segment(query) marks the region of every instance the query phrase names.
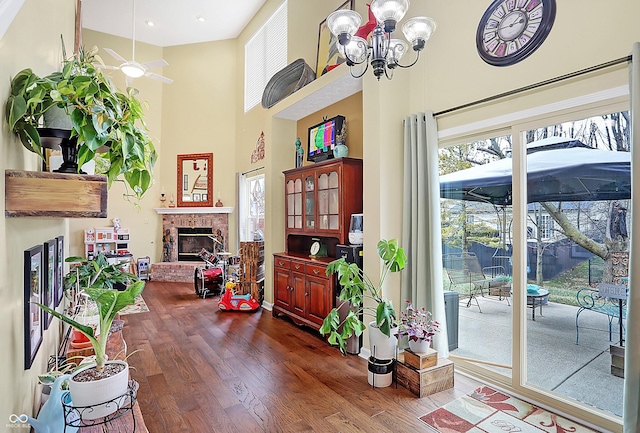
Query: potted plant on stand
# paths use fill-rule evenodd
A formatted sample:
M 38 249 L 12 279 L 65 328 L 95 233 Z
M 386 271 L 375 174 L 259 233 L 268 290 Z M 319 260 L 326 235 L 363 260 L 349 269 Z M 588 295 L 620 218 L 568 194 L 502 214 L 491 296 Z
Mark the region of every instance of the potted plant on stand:
M 141 103 L 137 98 L 137 90 L 129 88 L 126 93 L 121 93 L 93 62 L 102 62 L 97 55 L 97 47 L 86 52 L 81 48 L 78 53 L 63 62 L 63 69 L 40 78 L 30 69 L 25 69 L 16 74 L 11 83 L 11 92 L 6 104 L 6 116 L 9 128 L 17 135 L 25 148 L 44 158 L 42 137 L 56 137 L 64 144 L 63 153 L 67 158 L 63 164 L 62 172 L 77 172 L 83 164 L 96 158 L 98 162 L 97 174 L 106 174 L 109 186 L 121 176 L 139 200 L 152 183 L 152 172 L 157 157 L 155 149 L 146 131 Z M 57 110 L 70 121 L 70 129 L 41 128 L 43 116 Z M 76 155 L 77 161 L 68 160 Z
M 106 350 L 109 333 L 116 314 L 126 306 L 134 304 L 136 297 L 142 293 L 145 282 L 120 269 L 121 264 L 108 264 L 105 256 L 99 255 L 95 262 L 76 257 L 67 260 L 80 260 L 84 270 L 78 271 L 71 269 L 68 275 L 76 272 L 76 281 L 85 284 L 83 289 L 91 301 L 97 305 L 99 316 L 99 325 L 97 331 L 91 326 L 85 325 L 70 317 L 41 304 L 37 304 L 38 306 L 83 334 L 90 341 L 95 354 L 95 363 L 78 369 L 69 377 L 69 389 L 74 406 L 82 408 L 91 406 L 91 410 L 82 411 L 83 419 L 94 419 L 103 417 L 117 410 L 118 404 L 103 404 L 124 395 L 127 391 L 129 378 L 128 365 L 125 361 L 107 360 Z M 116 290 L 109 287 L 113 280 L 105 281 L 105 275 L 110 275 L 112 279 L 126 280 L 131 283 L 123 290 Z M 88 280 L 82 280 L 79 275 L 91 276 Z
M 432 313 L 428 311 L 424 308 L 416 309 L 412 305 L 411 301 L 407 300 L 406 310 L 402 312 L 396 335 L 398 338 L 407 337 L 410 350 L 415 353 L 424 353 L 428 351 L 434 335 L 440 331 L 439 326 L 439 322 L 433 320 Z
M 370 278 L 354 263 L 349 264 L 342 258 L 331 262 L 327 268 L 327 275 L 337 274 L 341 290 L 339 298 L 342 302 L 327 315 L 320 330 L 321 335 L 328 335 L 329 344 L 338 345 L 344 355 L 346 348 L 346 340 L 353 335 L 360 336 L 365 329 L 364 316 L 369 316 L 374 319 L 368 323 L 369 330 L 371 357 L 369 361 L 369 383 L 378 387 L 390 385 L 396 349 L 397 340 L 394 334 L 396 315 L 392 302 L 383 297 L 382 288 L 387 275 L 391 272 L 399 272 L 405 268 L 406 256 L 403 248 L 399 247 L 396 239 L 380 240 L 377 245 L 378 254 L 383 264 L 380 277 L 377 283 Z M 339 309 L 345 304 L 351 306 L 344 320 L 340 320 Z

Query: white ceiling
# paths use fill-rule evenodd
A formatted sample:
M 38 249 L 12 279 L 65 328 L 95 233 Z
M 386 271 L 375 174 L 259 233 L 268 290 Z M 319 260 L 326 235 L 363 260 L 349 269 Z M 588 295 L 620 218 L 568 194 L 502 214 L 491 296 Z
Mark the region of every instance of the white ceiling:
M 135 2 L 135 40 L 162 47 L 236 38 L 260 8 L 266 0 L 98 0 L 82 0 L 82 27 L 89 29 L 130 39 L 133 32 L 133 7 Z M 145 23 L 150 20 L 155 24 L 152 28 Z M 202 17 L 205 21 L 199 21 L 197 17 Z

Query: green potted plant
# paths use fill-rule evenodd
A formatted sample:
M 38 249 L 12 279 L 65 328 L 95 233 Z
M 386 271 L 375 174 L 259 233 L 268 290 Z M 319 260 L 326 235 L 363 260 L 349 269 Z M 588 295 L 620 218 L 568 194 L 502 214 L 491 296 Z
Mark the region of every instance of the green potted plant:
M 126 306 L 134 304 L 136 297 L 142 293 L 145 282 L 122 270 L 120 264 L 109 264 L 101 253 L 94 262 L 77 257 L 67 259 L 80 261 L 79 269 L 73 268 L 65 278 L 65 284 L 70 283 L 75 278 L 75 285 L 82 284 L 82 289 L 90 299 L 98 306 L 99 322 L 97 334 L 93 327 L 80 323 L 73 318 L 39 303 L 37 305 L 55 317 L 63 321 L 88 338 L 95 353 L 95 363 L 89 365 L 74 371 L 69 380 L 69 389 L 75 406 L 82 407 L 92 406 L 92 410 L 87 412 L 86 419 L 93 419 L 105 416 L 113 412 L 120 405 L 116 404 L 103 404 L 126 394 L 128 384 L 128 364 L 123 361 L 107 361 L 106 348 L 110 329 L 116 314 Z M 110 288 L 115 281 L 127 282 L 128 286 L 123 291 Z M 75 277 L 69 276 L 75 273 Z
M 398 338 L 407 336 L 409 347 L 413 353 L 423 353 L 428 351 L 434 335 L 440 331 L 439 322 L 435 321 L 431 312 L 426 310 L 424 307 L 420 308 L 415 308 L 410 300 L 406 300 L 406 310 L 401 312 L 397 331 L 396 335 Z
M 319 332 L 323 335 L 329 334 L 328 340 L 330 344 L 339 346 L 342 353 L 346 352 L 346 340 L 353 335 L 360 336 L 366 327 L 363 321 L 364 316 L 370 316 L 375 320 L 370 324 L 379 330 L 385 337 L 391 337 L 396 318 L 396 313 L 391 302 L 383 297 L 382 290 L 383 284 L 389 272 L 398 272 L 404 269 L 406 262 L 406 256 L 403 248 L 399 247 L 397 239 L 387 240 L 378 241 L 377 250 L 383 264 L 380 277 L 377 283 L 370 278 L 354 263 L 349 264 L 342 258 L 331 262 L 327 267 L 327 275 L 337 274 L 339 284 L 341 289 L 339 297 L 341 305 L 334 307 L 324 320 Z M 341 321 L 338 311 L 344 304 L 351 305 L 345 319 Z M 376 306 L 365 306 L 365 299 L 373 300 Z
M 152 183 L 152 171 L 157 158 L 155 149 L 147 133 L 141 104 L 137 97 L 137 90 L 128 88 L 126 93 L 121 93 L 93 62 L 101 62 L 95 47 L 87 52 L 82 49 L 63 62 L 62 70 L 40 77 L 30 69 L 25 69 L 16 74 L 11 82 L 11 91 L 6 104 L 6 115 L 9 128 L 17 135 L 25 148 L 43 157 L 43 145 L 39 129 L 43 117 L 49 110 L 62 109 L 72 123 L 68 139 L 74 143 L 78 167 L 96 158 L 98 173 L 106 175 L 109 187 L 121 176 L 139 200 Z

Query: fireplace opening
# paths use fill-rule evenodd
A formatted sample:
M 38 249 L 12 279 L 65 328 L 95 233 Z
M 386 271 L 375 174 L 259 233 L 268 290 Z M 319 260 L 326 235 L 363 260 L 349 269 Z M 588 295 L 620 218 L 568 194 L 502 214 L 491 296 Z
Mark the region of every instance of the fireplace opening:
M 178 228 L 178 261 L 203 261 L 198 253 L 204 248 L 211 252 L 214 251 L 213 228 Z

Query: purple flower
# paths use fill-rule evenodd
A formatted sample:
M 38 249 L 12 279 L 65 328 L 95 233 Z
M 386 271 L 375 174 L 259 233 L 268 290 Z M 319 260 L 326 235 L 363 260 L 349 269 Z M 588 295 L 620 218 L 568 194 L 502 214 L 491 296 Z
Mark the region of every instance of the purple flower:
M 397 337 L 407 336 L 411 340 L 415 341 L 424 340 L 431 342 L 434 335 L 440 331 L 438 322 L 433 320 L 432 313 L 426 310 L 425 308 L 415 309 L 410 301 L 406 300 L 407 305 L 405 311 L 402 311 L 400 315 L 400 321 L 398 328 Z

